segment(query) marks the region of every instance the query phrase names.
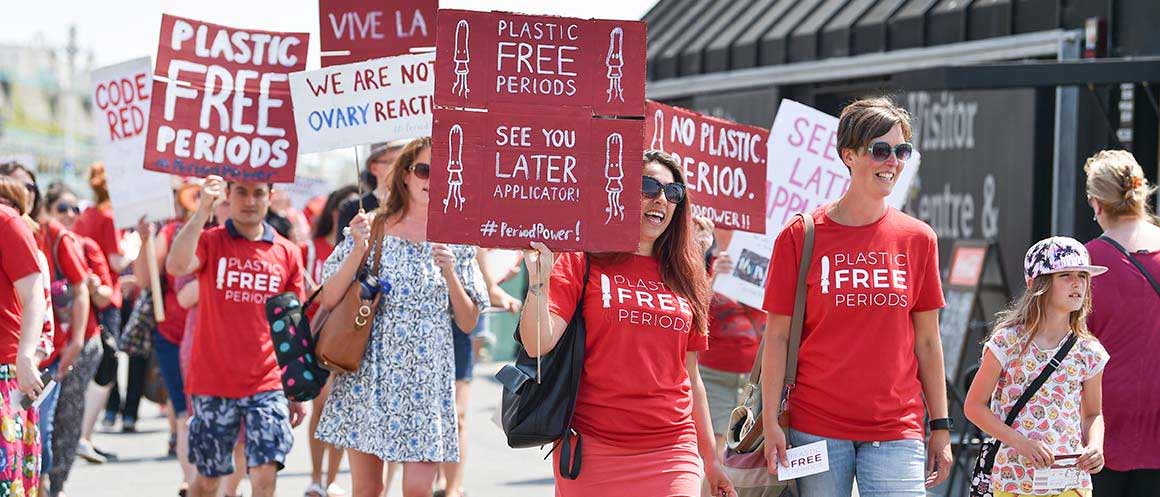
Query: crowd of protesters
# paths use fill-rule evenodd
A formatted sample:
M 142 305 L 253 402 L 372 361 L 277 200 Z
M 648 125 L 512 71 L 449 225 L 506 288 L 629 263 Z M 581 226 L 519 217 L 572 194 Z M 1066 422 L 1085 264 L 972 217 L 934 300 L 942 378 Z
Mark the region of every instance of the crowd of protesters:
M 734 270 L 726 251 L 732 233 L 692 214 L 681 165 L 661 151 L 644 153 L 638 250 L 630 253 L 555 253 L 537 242 L 522 254 L 530 281 L 522 303 L 499 287 L 484 249 L 427 242 L 431 140 L 424 138 L 375 145 L 366 159 L 362 187 L 344 185 L 300 212 L 276 185 L 209 178 L 175 184 L 177 216 L 165 223 L 138 222 L 128 238 L 153 241 L 132 252 L 115 225 L 102 167 L 89 174 L 93 204 L 84 210 L 77 191 L 38 182 L 35 171 L 15 163 L 0 164 L 0 354 L 1 492 L 5 495 L 64 495 L 76 458 L 99 464 L 118 458 L 92 442 L 96 422 L 133 433 L 150 378 L 163 382 L 179 496 L 234 496 L 246 478 L 255 497 L 274 496 L 277 476 L 294 444 L 308 445 L 312 463 L 306 497 L 380 497 L 401 471 L 403 496 L 462 496 L 474 337 L 487 332 L 486 307 L 520 313 L 518 336 L 533 357 L 551 352 L 576 314 L 587 323 L 586 354 L 572 425 L 583 437 L 581 474 L 563 478 L 556 450 L 556 495 L 718 496 L 736 494 L 723 462 L 731 411 L 737 406 L 754 362 L 760 360 L 765 455 L 772 473 L 791 447 L 824 441 L 830 470 L 796 481 L 801 496 L 862 495 L 920 495 L 946 480 L 954 464 L 938 315 L 944 305 L 935 232 L 886 202 L 912 153 L 910 116 L 888 98 L 853 102 L 842 111 L 834 150 L 851 173 L 850 187 L 840 199 L 797 218 L 776 235 L 763 307 L 758 310 L 711 291 L 713 278 Z M 1073 453 L 1085 476 L 1064 495 L 1145 496 L 1160 486 L 1160 389 L 1154 357 L 1160 353 L 1160 232 L 1148 200 L 1155 192 L 1131 153 L 1104 150 L 1086 163 L 1088 200 L 1104 235 L 1085 244 L 1055 236 L 1030 247 L 1025 268 L 1027 290 L 999 315 L 963 408 L 969 420 L 1002 443 L 989 489 L 997 495 L 1047 495 L 1033 490 L 1032 471 Z M 320 294 L 308 316 L 337 307 L 347 287 L 327 282 L 366 281 L 370 267 L 379 299 L 360 369 L 333 376 L 312 403 L 288 401 L 262 303 L 280 293 Z M 793 392 L 783 389 L 799 265 L 808 265 L 804 316 Z M 1030 380 L 1050 363 L 1061 368 L 1010 425 L 1003 422 Z M 836 276 L 841 271 L 885 272 L 894 277 L 862 281 Z M 153 320 L 152 278 L 159 279 L 164 321 Z M 118 385 L 119 347 L 129 354 L 125 396 Z M 350 467 L 351 490 L 336 480 L 344 459 Z M 308 422 L 308 441 L 295 440 L 294 427 Z M 51 382 L 56 386 L 35 407 L 22 400 L 38 398 Z M 609 284 L 629 284 L 633 291 L 609 292 Z M 807 238 L 813 241 L 811 259 L 801 259 Z

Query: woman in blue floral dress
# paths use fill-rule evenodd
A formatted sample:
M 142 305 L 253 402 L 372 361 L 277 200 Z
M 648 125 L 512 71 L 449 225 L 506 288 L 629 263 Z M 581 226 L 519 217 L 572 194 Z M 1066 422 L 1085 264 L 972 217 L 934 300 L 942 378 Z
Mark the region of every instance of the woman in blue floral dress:
M 407 145 L 393 167 L 388 201 L 372 215 L 359 214 L 351 223 L 349 234 L 326 262 L 322 274 L 326 281 L 351 282 L 367 250 L 382 264 L 378 276 L 383 291 L 364 358 L 357 373 L 337 375 L 316 433 L 318 439 L 349 450 L 354 497 L 376 497 L 382 494 L 384 462 L 403 462 L 403 496 L 430 496 L 438 462 L 458 461 L 457 425 L 454 401 L 454 362 L 451 329 L 452 319 L 462 329 L 473 329 L 487 298 L 472 247 L 426 243 L 426 218 L 430 164 L 430 138 L 420 138 Z M 329 309 L 338 303 L 345 289 L 342 284 L 324 285 L 322 306 Z M 371 224 L 383 223 L 384 237 L 381 245 L 370 239 Z

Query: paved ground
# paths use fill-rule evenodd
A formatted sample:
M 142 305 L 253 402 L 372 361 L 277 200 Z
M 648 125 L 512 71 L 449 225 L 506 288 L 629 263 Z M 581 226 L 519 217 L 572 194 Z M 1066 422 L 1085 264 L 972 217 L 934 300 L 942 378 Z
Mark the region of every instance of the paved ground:
M 502 432 L 491 420 L 499 401 L 501 387 L 491 377 L 500 366 L 494 363 L 477 366 L 468 424 L 470 440 L 465 490 L 472 497 L 514 497 L 551 495 L 553 491 L 550 463 L 542 459 L 546 453 L 536 449 L 514 450 L 506 446 Z M 141 433 L 129 434 L 99 432 L 95 437 L 97 445 L 120 454 L 119 461 L 100 466 L 78 461 L 65 491 L 72 497 L 174 496 L 180 480 L 179 470 L 174 459 L 165 458 L 168 430 L 165 419 L 158 416 L 157 406 L 145 401 L 141 409 L 142 420 L 137 424 Z M 296 444 L 285 469 L 279 476 L 277 495 L 281 497 L 301 496 L 309 481 L 310 463 L 306 442 L 306 429 L 304 424 L 296 430 Z M 349 476 L 345 470 L 338 481 L 349 490 Z M 389 495 L 401 495 L 398 481 Z M 250 495 L 247 487 L 243 485 L 243 495 Z

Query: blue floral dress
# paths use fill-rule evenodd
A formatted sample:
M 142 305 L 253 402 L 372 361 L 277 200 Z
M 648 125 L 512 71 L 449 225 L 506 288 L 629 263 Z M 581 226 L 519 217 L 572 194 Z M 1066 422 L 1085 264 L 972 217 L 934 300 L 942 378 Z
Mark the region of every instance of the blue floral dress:
M 447 282 L 434 262 L 431 243 L 418 243 L 387 235 L 378 254 L 381 259 L 380 281 L 390 282 L 391 288 L 380 301 L 371 336 L 360 369 L 355 373 L 334 375 L 332 391 L 321 416 L 316 436 L 319 440 L 374 455 L 391 462 L 456 462 L 459 458 L 457 418 L 454 403 L 454 357 L 451 330 L 452 319 Z M 485 306 L 486 294 L 473 247 L 451 245 L 456 260 L 455 273 L 472 301 L 481 309 Z M 354 238 L 348 235 L 324 264 L 323 281 L 335 274 L 352 249 Z

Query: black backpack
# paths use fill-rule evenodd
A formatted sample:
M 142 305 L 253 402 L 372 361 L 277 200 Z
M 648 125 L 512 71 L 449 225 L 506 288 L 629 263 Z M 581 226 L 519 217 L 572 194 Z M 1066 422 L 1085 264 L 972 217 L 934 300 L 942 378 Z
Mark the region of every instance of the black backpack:
M 537 359 L 529 356 L 522 342 L 518 346 L 515 364 L 504 366 L 495 376 L 503 384 L 501 422 L 509 446 L 513 448 L 526 448 L 558 443 L 561 450 L 560 475 L 572 480 L 579 476 L 581 461 L 581 437 L 571 427 L 585 356 L 586 331 L 583 316 L 583 302 L 588 280 L 590 263 L 586 254 L 582 290 L 571 320 L 553 350 L 539 358 L 541 377 L 537 383 Z M 518 326 L 515 335 L 518 344 L 520 336 Z

